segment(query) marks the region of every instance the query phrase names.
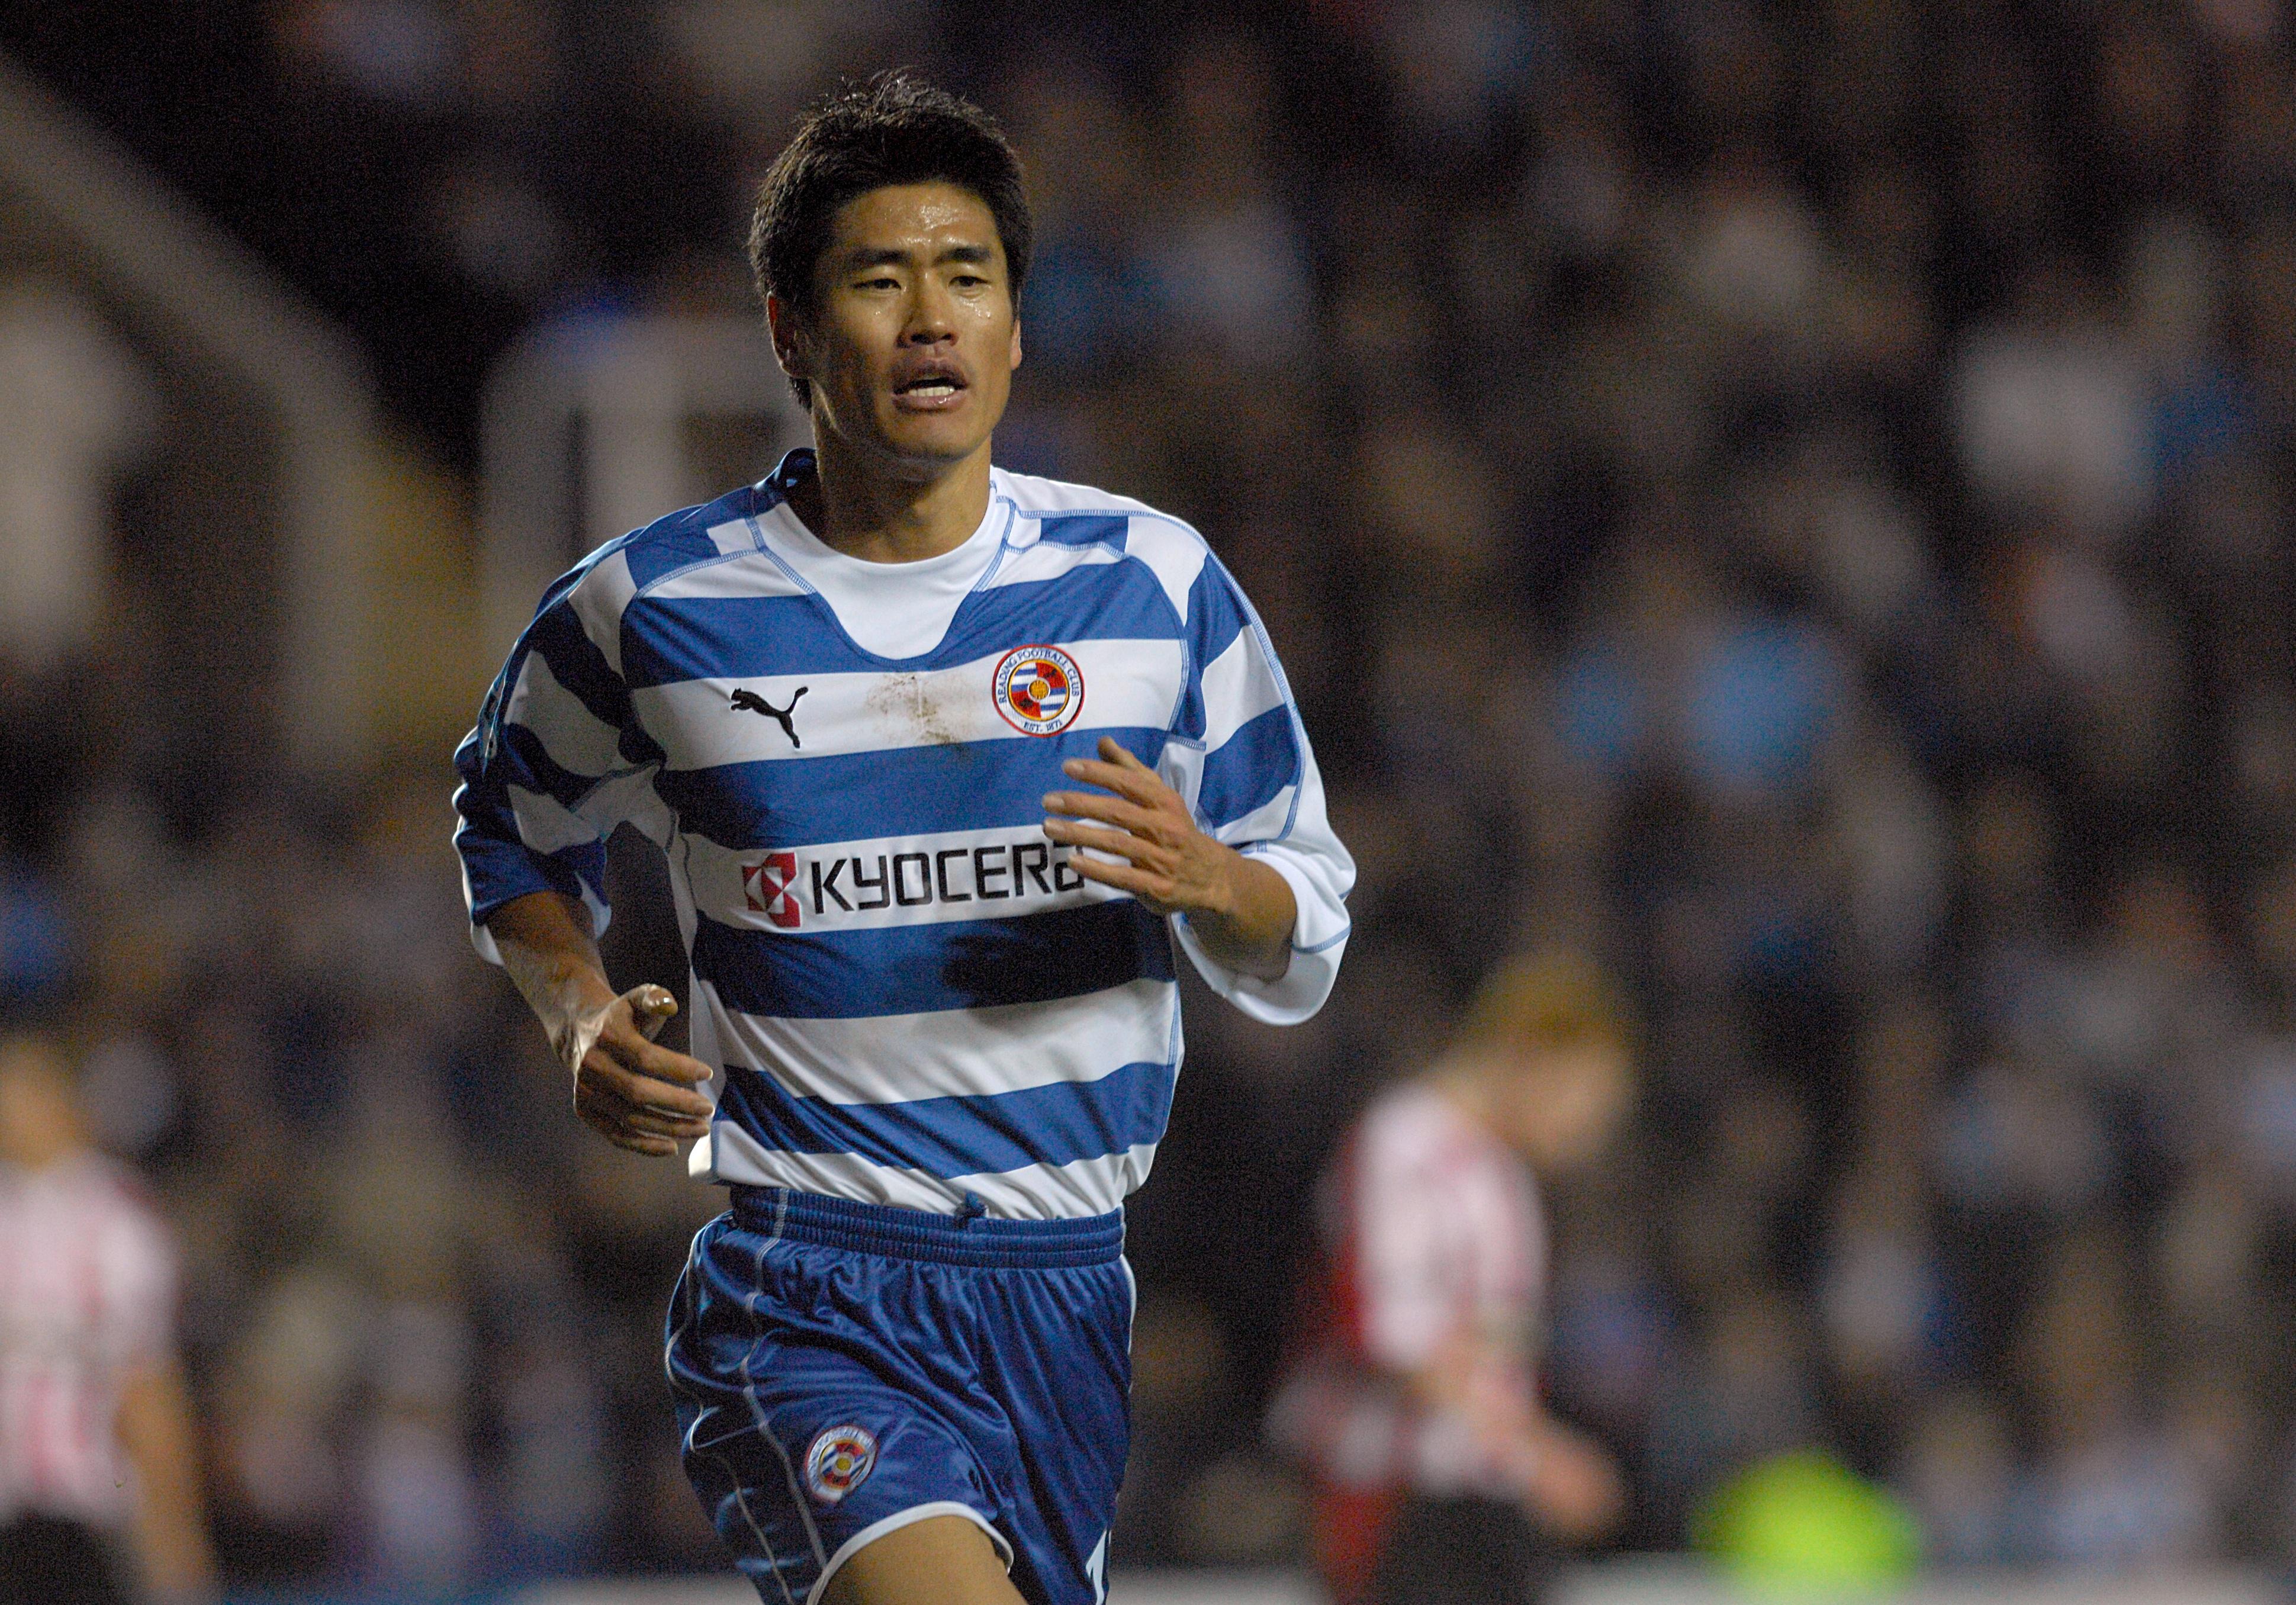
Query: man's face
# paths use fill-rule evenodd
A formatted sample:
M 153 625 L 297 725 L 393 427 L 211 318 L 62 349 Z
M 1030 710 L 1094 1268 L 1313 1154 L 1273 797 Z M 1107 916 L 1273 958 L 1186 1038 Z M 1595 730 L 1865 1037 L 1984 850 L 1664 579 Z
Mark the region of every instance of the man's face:
M 1633 1086 L 1631 1069 L 1624 1051 L 1611 1044 L 1590 1044 L 1515 1056 L 1509 1096 L 1502 1100 L 1501 1118 L 1506 1141 L 1538 1168 L 1562 1174 L 1576 1170 L 1602 1156 L 1628 1111 Z
M 834 216 L 828 244 L 816 263 L 813 306 L 800 317 L 777 299 L 768 306 L 776 347 L 784 369 L 811 381 L 816 425 L 847 446 L 898 470 L 930 475 L 984 448 L 1007 403 L 1012 373 L 1021 360 L 1020 336 L 1003 247 L 988 206 L 967 189 L 936 182 L 876 189 L 849 202 Z

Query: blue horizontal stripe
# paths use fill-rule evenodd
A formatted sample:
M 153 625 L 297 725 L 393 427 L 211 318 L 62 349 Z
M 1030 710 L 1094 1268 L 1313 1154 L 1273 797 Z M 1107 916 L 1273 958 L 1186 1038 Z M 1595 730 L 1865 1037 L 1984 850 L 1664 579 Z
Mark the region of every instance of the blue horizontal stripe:
M 949 663 L 961 663 L 1019 645 L 1096 640 L 1168 640 L 1180 638 L 1181 624 L 1153 571 L 1140 561 L 1081 566 L 1057 578 L 1016 582 L 973 593 L 960 607 L 938 657 Z
M 603 903 L 606 852 L 602 842 L 572 847 L 545 856 L 518 841 L 513 830 L 506 838 L 501 820 L 480 815 L 458 796 L 458 806 L 465 809 L 465 823 L 455 832 L 455 842 L 469 877 L 472 922 L 482 923 L 498 908 L 519 897 L 549 889 L 581 900 L 586 882 L 592 896 Z
M 1044 1002 L 1078 996 L 1146 979 L 1170 981 L 1175 973 L 1169 937 L 1163 920 L 1128 898 L 1023 916 L 836 932 L 770 932 L 734 928 L 698 915 L 692 951 L 693 973 L 714 985 L 723 1003 L 740 1012 L 780 1018 L 849 1019 Z
M 481 733 L 474 729 L 458 748 L 454 763 L 464 783 L 455 790 L 452 803 L 461 820 L 453 838 L 468 875 L 472 919 L 480 922 L 503 904 L 531 892 L 553 889 L 579 899 L 585 881 L 603 903 L 605 851 L 603 843 L 582 844 L 545 856 L 523 842 L 504 783 L 504 773 L 519 766 L 505 751 L 498 751 L 491 767 L 485 765 Z M 513 735 L 531 741 L 528 733 L 514 730 Z
M 1200 655 L 1200 661 L 1209 665 L 1223 654 L 1247 626 L 1245 606 L 1234 579 L 1216 558 L 1209 558 L 1191 588 L 1187 619 L 1191 640 Z
M 1197 805 L 1198 815 L 1216 828 L 1240 818 L 1268 802 L 1286 786 L 1298 782 L 1301 770 L 1300 756 L 1289 707 L 1279 705 L 1248 721 L 1206 759 Z
M 817 595 L 708 598 L 646 596 L 634 601 L 623 614 L 623 669 L 633 688 L 713 677 L 734 678 L 795 674 L 865 672 L 881 667 L 840 629 Z
M 1053 544 L 1079 546 L 1104 544 L 1124 550 L 1131 522 L 1128 515 L 1088 513 L 1044 516 L 1040 520 L 1041 540 Z
M 1176 1077 L 1169 1064 L 1134 1063 L 1090 1082 L 1063 1082 L 1011 1093 L 977 1096 L 944 1096 L 890 1104 L 850 1104 L 792 1095 L 771 1077 L 739 1066 L 728 1069 L 724 1111 L 768 1149 L 809 1153 L 845 1153 L 946 1178 L 1010 1171 L 1034 1164 L 1060 1165 L 1102 1157 L 1160 1140 L 1168 1118 Z
M 1192 587 L 1189 599 L 1188 635 L 1192 661 L 1189 682 L 1175 720 L 1175 732 L 1194 741 L 1207 740 L 1207 717 L 1201 693 L 1202 670 L 1226 651 L 1247 625 L 1243 607 L 1234 584 L 1215 558 L 1208 559 Z
M 522 647 L 541 656 L 554 678 L 599 722 L 619 730 L 628 724 L 629 702 L 626 686 L 585 630 L 570 601 L 562 599 L 538 614 L 528 629 Z
M 499 747 L 487 770 L 487 779 L 496 785 L 514 785 L 529 791 L 545 794 L 570 811 L 602 777 L 566 770 L 551 758 L 536 732 L 519 723 L 504 725 Z
M 724 556 L 708 532 L 714 526 L 742 516 L 757 498 L 751 487 L 744 487 L 707 504 L 684 508 L 653 521 L 628 536 L 626 561 L 635 585 L 641 589 L 674 572 Z M 779 497 L 767 498 L 767 505 Z
M 625 610 L 622 622 L 622 667 L 630 686 L 644 687 L 703 678 L 734 678 L 877 671 L 889 661 L 861 651 L 838 624 L 824 601 L 809 594 L 797 596 L 729 597 L 639 597 Z M 1101 639 L 1176 639 L 1179 624 L 1152 572 L 1138 562 L 1086 566 L 1055 580 L 1026 582 L 976 592 L 962 602 L 943 640 L 930 653 L 898 660 L 904 668 L 922 671 L 957 665 L 1019 645 Z
M 774 759 L 692 771 L 658 771 L 654 789 L 678 815 L 681 829 L 730 848 L 783 848 L 928 832 L 1031 827 L 1042 823 L 1044 793 L 1074 785 L 1059 768 L 1070 757 L 1093 757 L 1100 735 L 1112 734 L 1152 768 L 1161 756 L 1166 737 L 1161 730 L 1127 728 L 1103 731 L 1071 729 L 1052 737 L 923 746 L 873 752 Z

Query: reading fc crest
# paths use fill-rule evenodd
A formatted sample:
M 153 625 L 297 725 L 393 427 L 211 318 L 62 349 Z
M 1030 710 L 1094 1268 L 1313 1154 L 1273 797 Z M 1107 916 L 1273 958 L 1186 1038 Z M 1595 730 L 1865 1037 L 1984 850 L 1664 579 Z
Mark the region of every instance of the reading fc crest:
M 1000 715 L 1017 730 L 1034 736 L 1051 736 L 1069 727 L 1080 713 L 1085 690 L 1082 675 L 1073 657 L 1048 644 L 1017 648 L 999 661 L 992 680 L 992 698 Z
M 861 1426 L 849 1424 L 825 1429 L 813 1441 L 805 1456 L 804 1479 L 808 1491 L 821 1503 L 833 1505 L 866 1478 L 873 1468 L 878 1446 L 873 1435 Z

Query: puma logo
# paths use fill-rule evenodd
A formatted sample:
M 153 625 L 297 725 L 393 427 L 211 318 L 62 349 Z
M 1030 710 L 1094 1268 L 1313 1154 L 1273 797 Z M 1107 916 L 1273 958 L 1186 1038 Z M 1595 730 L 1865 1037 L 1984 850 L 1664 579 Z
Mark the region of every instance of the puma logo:
M 800 686 L 794 692 L 788 708 L 776 708 L 748 689 L 736 689 L 731 694 L 731 708 L 769 717 L 780 724 L 794 749 L 801 749 L 802 744 L 794 729 L 793 714 L 798 700 L 807 693 L 810 687 Z

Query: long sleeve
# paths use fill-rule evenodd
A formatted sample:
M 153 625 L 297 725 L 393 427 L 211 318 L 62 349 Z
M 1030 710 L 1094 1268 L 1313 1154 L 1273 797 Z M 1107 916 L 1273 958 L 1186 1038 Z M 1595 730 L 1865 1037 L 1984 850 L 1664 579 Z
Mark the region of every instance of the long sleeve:
M 1270 982 L 1224 968 L 1208 955 L 1184 919 L 1175 922 L 1182 947 L 1212 988 L 1248 1015 L 1271 1024 L 1295 1024 L 1320 1009 L 1335 980 L 1349 928 L 1345 899 L 1353 884 L 1355 865 L 1328 823 L 1321 779 L 1299 711 L 1267 633 L 1234 582 L 1216 559 L 1207 557 L 1188 594 L 1189 678 L 1167 748 L 1166 775 L 1189 801 L 1201 828 L 1223 843 L 1265 862 L 1289 883 L 1299 908 L 1285 975 Z
M 454 761 L 463 782 L 453 799 L 459 819 L 455 835 L 475 946 L 490 962 L 500 961 L 484 921 L 504 903 L 535 891 L 554 890 L 580 899 L 590 910 L 594 930 L 603 931 L 610 915 L 604 887 L 605 839 L 624 816 L 655 755 L 631 719 L 629 694 L 619 668 L 619 615 L 630 593 L 628 567 L 611 545 L 554 585 L 489 691 L 478 724 L 461 744 Z

